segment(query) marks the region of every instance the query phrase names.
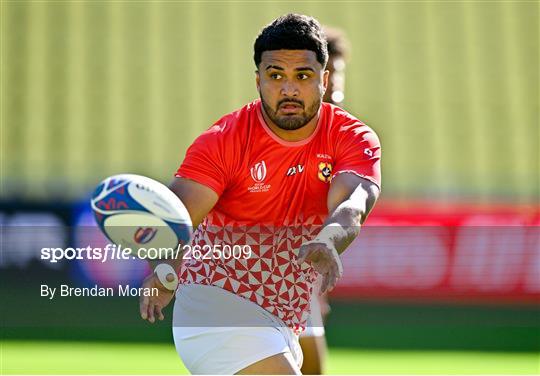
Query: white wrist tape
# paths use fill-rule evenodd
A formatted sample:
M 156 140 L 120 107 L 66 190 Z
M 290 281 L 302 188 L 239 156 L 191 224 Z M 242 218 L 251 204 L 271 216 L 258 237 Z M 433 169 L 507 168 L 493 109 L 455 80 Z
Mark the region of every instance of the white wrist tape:
M 157 276 L 159 280 L 165 288 L 171 291 L 175 291 L 178 285 L 178 277 L 174 268 L 170 265 L 165 263 L 161 263 L 155 267 L 154 271 Z M 166 277 L 170 274 L 174 275 L 174 281 L 169 282 Z

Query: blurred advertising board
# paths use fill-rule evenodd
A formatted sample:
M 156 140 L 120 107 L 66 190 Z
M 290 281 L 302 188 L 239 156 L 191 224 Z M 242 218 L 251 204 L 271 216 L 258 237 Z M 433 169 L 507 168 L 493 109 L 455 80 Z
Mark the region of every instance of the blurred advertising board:
M 361 234 L 343 255 L 344 274 L 331 296 L 338 298 L 381 298 L 385 299 L 498 303 L 540 303 L 540 210 L 537 206 L 521 205 L 443 205 L 431 202 L 402 203 L 390 202 L 377 207 L 361 230 Z

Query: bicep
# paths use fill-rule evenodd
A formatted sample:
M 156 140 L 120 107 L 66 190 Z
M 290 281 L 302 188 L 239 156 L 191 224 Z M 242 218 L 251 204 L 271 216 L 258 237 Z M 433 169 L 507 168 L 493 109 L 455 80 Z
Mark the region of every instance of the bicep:
M 363 220 L 365 219 L 373 207 L 380 193 L 379 187 L 374 183 L 369 180 L 352 173 L 341 173 L 334 177 L 332 180 L 328 194 L 327 201 L 327 205 L 329 213 L 333 213 L 338 206 L 344 202 L 349 200 L 354 205 L 362 209 L 363 215 L 362 214 Z
M 192 221 L 193 227 L 196 228 L 216 204 L 219 198 L 218 194 L 212 189 L 193 180 L 177 177 L 171 183 L 169 187 L 180 199 L 185 206 L 189 213 Z

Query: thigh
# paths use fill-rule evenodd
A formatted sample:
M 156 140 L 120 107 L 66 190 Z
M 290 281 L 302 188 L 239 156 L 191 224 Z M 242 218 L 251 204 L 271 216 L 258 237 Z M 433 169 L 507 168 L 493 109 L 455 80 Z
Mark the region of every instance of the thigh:
M 318 375 L 323 373 L 325 365 L 326 351 L 326 342 L 324 336 L 306 336 L 304 337 L 300 337 L 300 343 L 303 354 L 303 363 L 301 368 L 302 374 Z
M 268 357 L 248 366 L 236 373 L 240 375 L 245 374 L 271 374 L 294 375 L 302 375 L 295 360 L 290 352 L 285 352 Z

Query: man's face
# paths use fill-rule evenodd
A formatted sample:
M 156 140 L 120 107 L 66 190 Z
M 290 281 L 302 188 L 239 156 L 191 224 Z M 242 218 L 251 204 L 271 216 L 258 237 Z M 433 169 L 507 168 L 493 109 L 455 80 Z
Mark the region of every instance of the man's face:
M 329 72 L 328 88 L 325 93 L 323 99 L 325 102 L 332 103 L 337 105 L 341 105 L 344 100 L 345 78 L 345 61 L 342 57 L 334 56 L 330 56 L 327 64 L 327 68 Z
M 280 128 L 284 130 L 296 130 L 307 124 L 317 113 L 320 107 L 323 94 L 326 89 L 328 81 L 328 73 L 317 60 L 315 52 L 308 50 L 277 50 L 263 52 L 261 56 L 261 62 L 258 68 L 256 80 L 263 107 L 268 117 Z

